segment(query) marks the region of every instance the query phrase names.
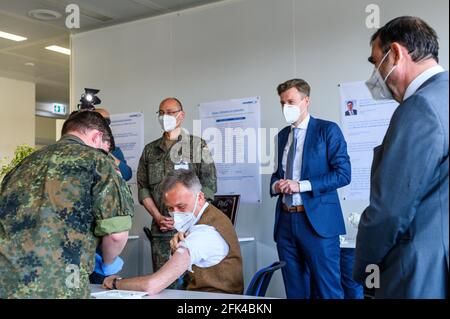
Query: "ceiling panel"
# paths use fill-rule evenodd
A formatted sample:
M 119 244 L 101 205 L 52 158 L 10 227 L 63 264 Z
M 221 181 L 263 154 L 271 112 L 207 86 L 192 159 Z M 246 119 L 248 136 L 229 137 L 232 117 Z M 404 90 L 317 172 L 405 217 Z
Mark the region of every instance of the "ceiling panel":
M 33 77 L 45 77 L 46 74 L 65 73 L 69 73 L 69 68 L 48 63 L 44 62 L 34 62 L 35 66 L 29 66 L 25 65 L 25 63 L 34 61 L 29 59 L 22 57 L 9 54 L 4 54 L 0 53 L 0 70 L 3 70 L 7 72 L 23 73 L 25 75 Z
M 4 49 L 11 47 L 13 43 L 13 41 L 1 38 L 0 39 L 0 52 L 3 48 Z
M 74 3 L 79 5 L 82 11 L 85 10 L 87 14 L 91 11 L 102 15 L 110 17 L 114 19 L 126 19 L 130 17 L 139 16 L 143 14 L 148 14 L 157 13 L 158 11 L 134 1 L 130 0 L 107 0 L 107 6 L 105 1 L 79 0 L 71 1 L 69 2 Z
M 27 41 L 34 41 L 56 36 L 68 32 L 64 30 L 63 32 L 58 28 L 41 23 L 37 21 L 33 21 L 28 19 L 24 19 L 15 17 L 5 14 L 0 11 L 0 30 L 29 38 Z M 19 42 L 11 41 L 12 44 L 16 44 Z
M 65 22 L 68 14 L 65 11 L 67 5 L 71 3 L 76 3 L 76 1 L 48 0 L 18 0 L 14 1 L 10 0 L 0 0 L 0 13 L 6 14 L 20 19 L 38 23 L 56 28 L 63 32 L 70 32 L 70 30 L 66 28 Z M 28 12 L 33 9 L 44 9 L 57 11 L 61 14 L 61 18 L 55 20 L 45 21 L 39 21 L 29 16 Z M 84 27 L 90 27 L 101 24 L 102 20 L 95 18 L 95 14 L 83 15 L 83 8 L 79 8 L 81 9 L 80 25 Z M 103 4 L 107 6 L 107 2 Z
M 170 11 L 174 11 L 186 8 L 194 7 L 210 3 L 218 2 L 222 0 L 151 0 L 151 2 L 163 7 L 167 8 Z
M 34 9 L 42 8 L 55 10 L 59 10 L 59 6 L 55 6 L 51 1 L 41 0 L 0 0 L 0 10 L 13 14 L 22 16 L 26 16 L 29 10 Z M 57 1 L 57 3 L 61 1 Z
M 0 30 L 29 38 L 21 43 L 0 38 L 0 76 L 8 77 L 20 80 L 36 82 L 36 101 L 46 102 L 50 101 L 69 102 L 69 78 L 70 56 L 46 50 L 45 46 L 53 44 L 69 48 L 69 37 L 71 32 L 76 33 L 161 14 L 224 0 L 0 0 Z M 67 14 L 64 10 L 68 4 L 79 4 L 81 13 L 80 22 L 82 28 L 69 30 L 65 25 Z M 50 21 L 38 21 L 27 14 L 33 9 L 47 9 L 57 11 L 62 15 L 59 19 Z M 34 62 L 34 67 L 26 66 L 25 62 Z
M 45 49 L 45 47 L 55 44 L 53 40 L 49 42 L 41 43 L 33 46 L 16 49 L 12 50 L 11 53 L 27 57 L 36 61 L 48 61 L 49 63 L 56 64 L 69 68 L 70 64 L 70 56 L 60 53 L 52 51 Z

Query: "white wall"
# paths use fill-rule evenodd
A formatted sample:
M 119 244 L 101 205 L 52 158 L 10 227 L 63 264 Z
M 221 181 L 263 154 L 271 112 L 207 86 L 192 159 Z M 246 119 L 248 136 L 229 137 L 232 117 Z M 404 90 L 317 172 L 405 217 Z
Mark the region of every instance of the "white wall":
M 417 15 L 430 23 L 440 36 L 441 64 L 448 70 L 448 40 L 448 0 L 431 0 L 427 2 L 416 0 L 301 0 L 230 0 L 216 4 L 76 35 L 72 38 L 72 103 L 76 104 L 84 87 L 98 88 L 105 107 L 113 113 L 143 111 L 145 116 L 145 141 L 149 142 L 159 137 L 161 133 L 155 114 L 160 101 L 167 96 L 178 96 L 185 105 L 187 113 L 186 128 L 192 128 L 192 120 L 198 118 L 197 105 L 203 102 L 260 95 L 262 99 L 262 127 L 284 127 L 283 121 L 275 88 L 280 82 L 295 77 L 305 78 L 312 85 L 312 101 L 311 112 L 313 116 L 339 122 L 339 98 L 337 84 L 342 82 L 364 80 L 370 76 L 373 67 L 366 60 L 370 54 L 369 39 L 375 30 L 365 28 L 366 6 L 374 2 L 381 7 L 381 25 L 399 15 Z M 260 204 L 241 204 L 237 229 L 239 236 L 256 236 L 258 268 L 264 266 L 278 258 L 272 237 L 275 200 L 269 198 L 269 175 L 262 176 L 264 201 Z M 268 296 L 285 297 L 280 272 L 272 280 Z M 140 232 L 143 223 L 150 223 L 150 218 L 138 207 L 133 231 Z M 366 203 L 362 202 L 343 203 L 343 208 L 362 211 Z
M 43 147 L 43 146 L 55 143 L 56 139 L 57 132 L 56 123 L 57 120 L 54 118 L 50 118 L 46 117 L 36 116 L 35 119 L 35 143 L 37 147 Z
M 34 146 L 35 142 L 35 84 L 33 83 L 4 78 L 0 77 L 0 160 L 7 156 L 10 161 L 17 146 L 24 144 Z

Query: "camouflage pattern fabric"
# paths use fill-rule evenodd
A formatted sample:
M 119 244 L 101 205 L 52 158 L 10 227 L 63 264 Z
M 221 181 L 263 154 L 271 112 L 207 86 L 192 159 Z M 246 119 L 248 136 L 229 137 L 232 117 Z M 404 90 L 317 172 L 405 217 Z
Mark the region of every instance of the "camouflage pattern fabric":
M 134 209 L 132 197 L 128 187 L 116 170 L 113 159 L 101 151 L 86 145 L 75 136 L 66 135 L 59 142 L 37 151 L 28 157 L 5 177 L 0 188 L 0 298 L 89 298 L 90 294 L 88 275 L 93 271 L 95 260 L 94 254 L 101 237 L 113 233 L 122 232 L 131 229 L 131 219 Z
M 202 190 L 207 200 L 213 200 L 215 194 L 217 190 L 216 171 L 215 165 L 206 143 L 203 139 L 191 135 L 183 128 L 176 144 L 168 148 L 164 140 L 164 136 L 146 145 L 140 159 L 137 173 L 138 193 L 138 199 L 141 204 L 146 197 L 151 197 L 161 214 L 168 217 L 170 216 L 165 207 L 163 201 L 163 195 L 160 188 L 162 181 L 166 174 L 176 169 L 176 165 L 181 163 L 187 165 L 188 169 L 195 171 L 202 185 Z M 177 231 L 161 232 L 154 220 L 151 229 L 153 236 L 163 236 L 172 237 Z

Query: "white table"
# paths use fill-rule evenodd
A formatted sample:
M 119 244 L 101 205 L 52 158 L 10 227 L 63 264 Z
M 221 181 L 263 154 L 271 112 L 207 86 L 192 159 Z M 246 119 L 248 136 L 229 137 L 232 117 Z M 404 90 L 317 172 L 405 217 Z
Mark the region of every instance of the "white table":
M 238 238 L 238 241 L 241 242 L 250 242 L 255 240 L 255 238 L 253 237 L 243 237 L 241 238 L 242 237 Z M 137 235 L 129 235 L 128 238 L 128 240 L 135 240 L 139 239 L 139 236 Z
M 158 294 L 150 296 L 143 297 L 143 299 L 276 299 L 274 298 L 260 297 L 232 294 L 215 293 L 207 292 L 189 291 L 181 290 L 165 289 Z M 104 290 L 101 285 L 91 285 L 91 293 L 99 292 Z

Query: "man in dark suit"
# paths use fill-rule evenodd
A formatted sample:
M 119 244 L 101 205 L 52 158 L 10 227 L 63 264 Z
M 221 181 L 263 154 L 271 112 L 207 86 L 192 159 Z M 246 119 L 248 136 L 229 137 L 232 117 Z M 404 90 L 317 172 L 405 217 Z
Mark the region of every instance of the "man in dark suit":
M 449 259 L 448 255 L 449 235 L 449 89 L 448 73 L 438 63 L 438 44 L 436 32 L 421 19 L 414 17 L 399 17 L 389 22 L 371 37 L 372 53 L 369 61 L 375 65 L 374 75 L 367 83 L 374 97 L 395 98 L 400 104 L 394 113 L 382 144 L 375 148 L 371 174 L 370 204 L 363 213 L 359 225 L 356 246 L 356 256 L 353 274 L 354 278 L 362 283 L 377 276 L 379 281 L 379 288 L 374 291 L 377 298 L 448 298 Z M 366 273 L 366 268 L 370 265 L 371 272 Z
M 287 264 L 282 270 L 287 298 L 308 298 L 312 296 L 319 298 L 343 298 L 343 292 L 340 281 L 340 260 L 339 235 L 345 234 L 344 222 L 338 196 L 337 189 L 350 183 L 351 175 L 351 168 L 345 141 L 340 129 L 335 123 L 311 117 L 308 113 L 310 98 L 310 86 L 303 79 L 293 79 L 279 85 L 277 89 L 285 118 L 290 125 L 284 128 L 278 135 L 278 167 L 271 179 L 271 196 L 278 196 L 275 221 L 274 235 L 280 260 L 284 260 Z
M 349 109 L 345 112 L 345 116 L 357 115 L 357 110 L 353 108 L 354 104 L 353 106 L 353 101 L 348 101 L 347 104 L 347 109 Z

